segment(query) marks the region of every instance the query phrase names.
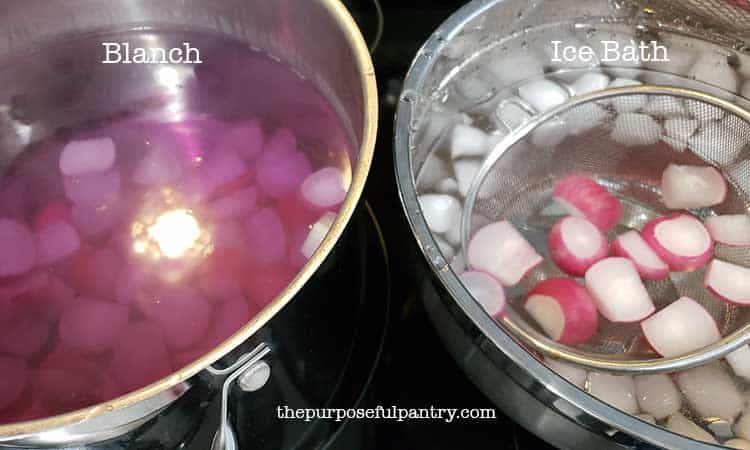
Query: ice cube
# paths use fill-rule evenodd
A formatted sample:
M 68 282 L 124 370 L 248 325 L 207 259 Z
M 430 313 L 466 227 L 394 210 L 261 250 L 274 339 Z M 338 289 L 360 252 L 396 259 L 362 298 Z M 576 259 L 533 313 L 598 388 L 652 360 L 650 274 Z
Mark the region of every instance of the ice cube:
M 643 146 L 655 144 L 661 139 L 663 132 L 661 125 L 652 117 L 648 115 L 637 113 L 625 113 L 619 115 L 615 120 L 611 136 L 613 140 L 621 144 L 629 146 Z
M 467 156 L 480 156 L 485 154 L 488 150 L 488 142 L 489 136 L 483 131 L 470 125 L 458 124 L 453 129 L 451 140 L 451 157 L 454 159 Z
M 473 159 L 461 159 L 454 162 L 454 169 L 459 187 L 459 191 L 462 196 L 466 196 L 473 182 L 475 177 L 481 166 L 481 161 Z
M 423 216 L 431 231 L 438 233 L 444 233 L 450 230 L 460 218 L 461 214 L 461 204 L 456 198 L 448 195 L 440 194 L 426 194 L 419 197 L 419 201 Z
M 570 98 L 570 93 L 561 85 L 550 80 L 544 79 L 526 82 L 518 88 L 518 95 L 529 104 L 538 112 L 545 112 L 566 102 Z
M 737 93 L 739 80 L 736 72 L 729 64 L 729 59 L 728 55 L 718 52 L 704 52 L 688 72 L 688 77 L 692 78 L 699 81 L 714 85 L 733 93 Z
M 610 78 L 605 74 L 598 72 L 587 72 L 574 81 L 569 87 L 572 95 L 575 96 L 586 94 L 606 89 L 610 83 Z

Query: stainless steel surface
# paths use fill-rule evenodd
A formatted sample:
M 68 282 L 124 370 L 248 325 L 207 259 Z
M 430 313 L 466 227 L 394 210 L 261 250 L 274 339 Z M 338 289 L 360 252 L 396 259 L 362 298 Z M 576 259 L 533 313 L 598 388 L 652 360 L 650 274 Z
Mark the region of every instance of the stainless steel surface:
M 702 216 L 721 214 L 743 214 L 750 209 L 750 173 L 732 170 L 742 154 L 736 149 L 743 149 L 750 141 L 750 112 L 736 103 L 746 103 L 739 97 L 730 102 L 705 93 L 683 88 L 651 86 L 637 86 L 611 89 L 573 97 L 561 106 L 533 117 L 522 126 L 514 130 L 491 150 L 475 177 L 465 199 L 462 220 L 462 247 L 465 255 L 470 238 L 483 226 L 501 220 L 511 221 L 542 254 L 548 254 L 545 235 L 562 214 L 542 214 L 552 203 L 551 193 L 556 182 L 570 173 L 590 174 L 621 199 L 625 212 L 615 232 L 641 228 L 647 221 L 669 212 L 658 200 L 662 171 L 670 163 L 714 166 L 726 176 L 731 187 L 727 200 L 718 209 L 706 208 L 694 212 Z M 661 307 L 684 295 L 695 299 L 713 316 L 723 337 L 719 342 L 678 357 L 662 358 L 643 342 L 637 326 L 603 325 L 590 341 L 576 348 L 561 345 L 546 337 L 516 307 L 539 280 L 565 275 L 552 264 L 543 264 L 518 286 L 508 290 L 510 304 L 501 324 L 527 345 L 547 356 L 591 369 L 619 373 L 669 373 L 702 365 L 720 358 L 750 341 L 750 310 L 715 299 L 703 286 L 704 270 L 676 275 L 665 281 L 646 283 L 655 304 Z M 701 123 L 720 110 L 723 118 L 733 124 L 732 130 L 726 127 L 705 128 L 707 141 L 717 143 L 710 147 L 676 149 L 665 142 L 643 145 L 625 145 L 613 140 L 612 136 L 619 113 L 612 107 L 600 107 L 615 102 L 623 111 L 632 111 L 645 101 L 654 110 L 676 113 L 687 111 Z M 534 133 L 556 123 L 586 123 L 590 129 L 554 145 L 534 145 Z M 653 140 L 651 136 L 643 136 L 647 129 L 633 127 L 628 136 L 636 142 Z M 745 266 L 749 264 L 747 252 L 739 251 L 728 262 Z M 663 114 L 651 114 L 655 119 L 664 120 Z
M 93 34 L 156 29 L 199 30 L 231 38 L 263 50 L 286 62 L 315 83 L 335 108 L 355 144 L 351 187 L 330 232 L 303 269 L 275 300 L 242 329 L 202 358 L 168 377 L 126 396 L 81 410 L 46 419 L 0 426 L 0 441 L 7 445 L 33 445 L 41 434 L 60 437 L 59 446 L 106 439 L 111 436 L 110 425 L 123 433 L 116 415 L 127 408 L 150 405 L 144 402 L 180 386 L 253 335 L 274 317 L 308 281 L 331 252 L 353 214 L 362 192 L 372 159 L 377 123 L 377 95 L 373 69 L 366 45 L 350 15 L 338 0 L 251 2 L 243 0 L 166 0 L 157 2 L 146 0 L 101 1 L 97 0 L 51 0 L 47 1 L 5 0 L 0 5 L 0 59 L 15 54 L 34 56 L 35 51 L 52 41 L 64 47 L 74 37 Z M 47 64 L 39 62 L 22 76 L 12 80 L 3 79 L 0 96 L 0 169 L 29 145 L 47 137 L 58 129 L 99 119 L 159 93 L 159 87 L 141 79 L 128 79 L 127 72 L 111 77 L 57 77 L 57 71 L 97 64 L 101 58 L 95 49 L 68 49 Z M 99 417 L 98 432 L 86 436 L 68 433 L 68 427 L 87 423 Z M 153 414 L 149 408 L 144 414 Z
M 429 271 L 423 294 L 429 310 L 434 312 L 436 328 L 459 364 L 473 381 L 508 414 L 546 440 L 561 448 L 698 450 L 720 447 L 690 439 L 642 421 L 596 399 L 558 376 L 485 313 L 459 281 L 429 230 L 418 206 L 415 178 L 437 141 L 443 138 L 428 126 L 435 110 L 447 116 L 491 108 L 492 101 L 446 105 L 444 111 L 434 107 L 452 95 L 451 86 L 456 80 L 481 71 L 483 64 L 500 61 L 507 56 L 519 52 L 543 57 L 551 39 L 561 39 L 578 44 L 597 42 L 602 39 L 657 38 L 673 50 L 670 64 L 648 63 L 643 66 L 613 63 L 601 64 L 604 68 L 622 73 L 636 73 L 650 84 L 670 84 L 709 92 L 720 97 L 728 92 L 712 87 L 713 79 L 691 79 L 689 70 L 699 55 L 727 58 L 736 67 L 747 67 L 748 56 L 707 30 L 694 28 L 678 18 L 653 14 L 634 1 L 635 8 L 617 7 L 623 2 L 562 0 L 529 2 L 522 0 L 476 0 L 463 7 L 436 30 L 419 52 L 406 79 L 399 105 L 394 142 L 397 178 L 403 206 Z M 495 93 L 526 77 L 521 66 L 511 66 Z M 598 63 L 561 66 L 547 60 L 539 66 L 547 73 L 589 68 Z

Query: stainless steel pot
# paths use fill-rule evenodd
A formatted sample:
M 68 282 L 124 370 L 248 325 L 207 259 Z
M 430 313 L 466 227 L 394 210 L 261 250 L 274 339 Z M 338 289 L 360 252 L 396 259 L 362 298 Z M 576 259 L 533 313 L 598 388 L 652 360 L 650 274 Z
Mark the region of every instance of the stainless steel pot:
M 424 260 L 425 269 L 421 283 L 422 296 L 430 316 L 444 343 L 470 379 L 510 417 L 555 446 L 568 449 L 640 449 L 661 448 L 675 450 L 720 448 L 681 436 L 642 421 L 598 400 L 559 377 L 488 316 L 462 285 L 426 224 L 417 201 L 417 177 L 440 135 L 437 124 L 454 114 L 492 111 L 498 100 L 498 94 L 515 83 L 535 75 L 525 64 L 536 59 L 539 72 L 573 72 L 600 64 L 602 60 L 555 63 L 550 58 L 551 41 L 555 39 L 574 45 L 592 44 L 606 38 L 627 42 L 631 39 L 656 40 L 669 43 L 674 50 L 672 62 L 627 64 L 618 61 L 600 65 L 622 73 L 635 70 L 651 83 L 691 86 L 698 82 L 703 87 L 717 83 L 713 76 L 691 74 L 690 69 L 698 56 L 718 54 L 746 78 L 750 64 L 742 39 L 747 30 L 731 28 L 705 30 L 691 24 L 685 15 L 675 17 L 668 2 L 655 1 L 648 4 L 630 1 L 566 0 L 528 2 L 524 0 L 475 0 L 462 8 L 437 29 L 420 51 L 407 76 L 398 109 L 394 146 L 397 178 L 402 203 Z M 501 65 L 511 54 L 524 63 Z M 717 86 L 738 93 L 741 83 L 731 86 Z M 458 83 L 469 80 L 472 88 L 461 89 Z M 721 2 L 711 2 L 737 11 L 737 7 Z
M 367 48 L 354 21 L 339 0 L 298 1 L 294 0 L 255 1 L 237 0 L 139 0 L 133 1 L 61 0 L 39 1 L 9 0 L 0 4 L 0 57 L 26 52 L 32 56 L 37 46 L 51 42 L 65 43 L 70 37 L 92 33 L 148 29 L 152 27 L 205 31 L 237 40 L 264 51 L 288 63 L 315 83 L 333 105 L 351 135 L 355 147 L 351 188 L 329 233 L 319 248 L 290 284 L 257 317 L 215 349 L 187 367 L 149 386 L 117 399 L 81 410 L 46 419 L 0 426 L 0 445 L 14 447 L 42 445 L 64 446 L 105 440 L 126 432 L 144 423 L 184 394 L 202 377 L 222 381 L 229 372 L 209 368 L 214 362 L 251 341 L 255 347 L 254 358 L 269 349 L 257 335 L 303 288 L 325 262 L 335 264 L 329 258 L 342 236 L 357 207 L 372 160 L 377 122 L 377 97 L 374 72 Z M 75 71 L 82 60 L 92 64 L 91 55 L 68 48 L 69 53 L 61 51 L 45 70 L 34 70 L 27 74 L 26 81 L 17 79 L 0 87 L 0 166 L 32 144 L 44 138 L 59 128 L 101 118 L 94 115 L 127 103 L 144 86 L 127 89 L 120 79 L 91 79 L 73 76 L 62 81 L 55 75 L 58 70 Z

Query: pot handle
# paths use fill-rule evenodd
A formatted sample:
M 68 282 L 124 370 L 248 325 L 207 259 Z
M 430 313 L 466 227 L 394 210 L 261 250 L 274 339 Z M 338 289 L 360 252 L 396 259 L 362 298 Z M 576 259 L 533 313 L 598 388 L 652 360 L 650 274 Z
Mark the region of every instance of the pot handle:
M 242 390 L 248 392 L 254 391 L 263 386 L 270 376 L 270 366 L 263 360 L 271 351 L 270 346 L 262 342 L 256 348 L 240 357 L 235 363 L 224 369 L 216 369 L 209 366 L 206 370 L 214 376 L 227 376 L 223 383 L 221 394 L 221 416 L 219 429 L 215 433 L 211 446 L 211 450 L 238 450 L 238 444 L 235 433 L 229 420 L 228 404 L 229 398 L 229 393 L 233 383 L 237 382 Z

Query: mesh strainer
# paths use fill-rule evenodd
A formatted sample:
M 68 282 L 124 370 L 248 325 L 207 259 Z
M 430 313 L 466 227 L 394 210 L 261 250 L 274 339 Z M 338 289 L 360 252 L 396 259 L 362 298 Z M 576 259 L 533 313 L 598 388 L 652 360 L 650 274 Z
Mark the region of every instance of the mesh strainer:
M 725 202 L 715 208 L 690 211 L 701 218 L 715 214 L 747 214 L 750 206 L 750 153 L 746 146 L 750 141 L 750 112 L 732 103 L 701 92 L 671 87 L 638 86 L 606 90 L 573 98 L 564 105 L 535 117 L 511 133 L 491 151 L 475 177 L 467 196 L 462 219 L 462 243 L 465 255 L 469 238 L 482 226 L 501 220 L 509 220 L 543 256 L 547 256 L 547 232 L 564 213 L 552 202 L 552 190 L 558 180 L 573 173 L 589 175 L 619 197 L 625 210 L 621 222 L 610 234 L 610 238 L 631 229 L 639 229 L 651 219 L 670 213 L 660 201 L 660 178 L 668 164 L 712 165 L 724 174 L 731 188 Z M 667 280 L 645 283 L 658 310 L 682 296 L 689 296 L 704 306 L 715 318 L 723 337 L 721 341 L 692 353 L 672 358 L 660 358 L 645 341 L 637 324 L 613 324 L 601 318 L 598 334 L 587 344 L 573 348 L 559 344 L 544 336 L 519 306 L 530 289 L 541 280 L 565 275 L 546 257 L 545 262 L 525 277 L 520 284 L 508 290 L 509 308 L 501 323 L 518 338 L 532 348 L 548 356 L 601 371 L 646 373 L 669 372 L 697 366 L 720 357 L 750 341 L 750 309 L 731 305 L 714 298 L 703 286 L 703 272 L 672 273 Z M 750 250 L 718 246 L 716 257 L 750 268 Z

